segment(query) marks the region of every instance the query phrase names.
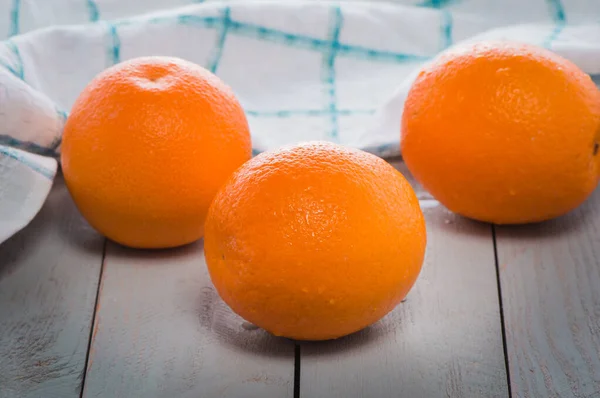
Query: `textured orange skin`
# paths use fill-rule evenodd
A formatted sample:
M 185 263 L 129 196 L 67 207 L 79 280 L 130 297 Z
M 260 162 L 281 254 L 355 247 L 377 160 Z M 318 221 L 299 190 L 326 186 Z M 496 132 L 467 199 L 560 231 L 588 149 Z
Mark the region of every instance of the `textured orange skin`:
M 514 224 L 543 221 L 562 215 L 580 205 L 595 190 L 600 174 L 600 153 L 594 155 L 594 148 L 600 140 L 600 93 L 590 78 L 573 64 L 553 53 L 533 46 L 511 43 L 490 42 L 462 48 L 442 56 L 420 73 L 407 96 L 402 121 L 402 154 L 408 168 L 425 189 L 452 211 L 474 219 L 501 224 Z
M 66 184 L 78 208 L 91 225 L 107 237 L 123 245 L 139 248 L 162 248 L 179 246 L 196 240 L 203 236 L 203 226 L 210 203 L 220 186 L 233 171 L 251 157 L 251 141 L 246 118 L 242 109 L 231 90 L 207 70 L 181 59 L 162 57 L 144 57 L 121 63 L 100 73 L 83 91 L 75 103 L 65 126 L 61 151 L 62 167 Z
M 377 321 L 394 308 L 407 294 L 415 282 L 422 266 L 426 242 L 424 219 L 415 193 L 402 175 L 382 159 L 361 151 L 347 149 L 330 143 L 312 142 L 257 156 L 237 170 L 215 197 L 206 221 L 205 256 L 212 281 L 223 300 L 240 316 L 275 335 L 302 340 L 321 340 L 337 338 L 359 330 Z

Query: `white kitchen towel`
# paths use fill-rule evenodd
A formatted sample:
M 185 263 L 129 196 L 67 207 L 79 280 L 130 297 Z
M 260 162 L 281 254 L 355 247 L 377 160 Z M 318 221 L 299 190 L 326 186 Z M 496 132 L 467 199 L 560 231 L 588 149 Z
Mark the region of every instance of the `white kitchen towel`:
M 359 1 L 280 0 L 272 1 L 114 0 L 0 0 L 0 243 L 28 224 L 42 206 L 56 174 L 61 132 L 70 108 L 80 91 L 100 71 L 123 60 L 146 55 L 177 56 L 202 65 L 214 72 L 233 88 L 247 113 L 256 153 L 298 141 L 322 139 L 368 150 L 381 156 L 396 155 L 399 150 L 399 127 L 404 97 L 418 69 L 426 62 L 448 47 L 461 42 L 486 39 L 512 39 L 547 47 L 570 59 L 590 74 L 600 74 L 600 0 L 437 0 Z

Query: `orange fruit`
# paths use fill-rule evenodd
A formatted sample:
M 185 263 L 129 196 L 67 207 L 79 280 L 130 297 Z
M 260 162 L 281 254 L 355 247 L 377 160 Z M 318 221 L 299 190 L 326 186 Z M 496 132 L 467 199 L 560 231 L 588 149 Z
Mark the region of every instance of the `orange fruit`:
M 205 256 L 211 278 L 220 296 L 240 316 L 275 335 L 302 340 L 320 340 L 337 338 L 359 330 L 377 321 L 395 307 L 407 294 L 417 279 L 424 257 L 426 238 L 424 219 L 415 193 L 402 175 L 382 159 L 368 153 L 324 142 L 310 142 L 258 155 L 236 171 L 218 192 L 210 208 L 206 223 Z
M 107 237 L 123 245 L 139 248 L 163 248 L 177 246 L 197 240 L 203 235 L 203 227 L 210 202 L 225 179 L 251 156 L 251 140 L 244 112 L 230 88 L 210 72 L 199 66 L 181 59 L 166 57 L 141 57 L 118 64 L 102 72 L 91 81 L 76 100 L 65 126 L 61 151 L 61 161 L 65 182 L 79 210 L 91 225 Z
M 582 203 L 595 190 L 600 174 L 600 93 L 589 76 L 569 61 L 547 50 L 529 45 L 507 42 L 484 42 L 463 47 L 444 53 L 421 71 L 409 91 L 402 116 L 401 151 L 408 168 L 423 187 L 450 210 L 470 218 L 500 224 L 514 224 L 543 221 L 565 214 Z

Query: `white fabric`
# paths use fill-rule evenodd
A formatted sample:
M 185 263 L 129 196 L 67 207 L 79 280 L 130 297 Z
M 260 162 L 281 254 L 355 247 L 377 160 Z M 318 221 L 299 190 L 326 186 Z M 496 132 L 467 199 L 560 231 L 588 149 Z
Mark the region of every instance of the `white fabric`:
M 382 156 L 398 154 L 402 103 L 416 71 L 429 59 L 450 46 L 460 42 L 484 39 L 512 39 L 547 47 L 570 59 L 590 74 L 600 74 L 600 8 L 596 0 L 464 0 L 348 1 L 281 1 L 103 0 L 0 0 L 0 54 L 0 232 L 0 243 L 29 223 L 42 206 L 55 177 L 62 127 L 70 108 L 78 94 L 97 73 L 117 62 L 143 55 L 166 55 L 182 57 L 211 69 L 233 88 L 247 112 L 255 149 L 261 151 L 298 141 L 322 139 L 368 150 Z
M 0 219 L 2 223 L 0 229 L 0 242 L 4 241 L 22 228 L 32 217 L 32 213 L 36 212 L 45 200 L 52 186 L 52 180 L 56 172 L 57 163 L 54 159 L 33 154 L 13 148 L 0 145 Z

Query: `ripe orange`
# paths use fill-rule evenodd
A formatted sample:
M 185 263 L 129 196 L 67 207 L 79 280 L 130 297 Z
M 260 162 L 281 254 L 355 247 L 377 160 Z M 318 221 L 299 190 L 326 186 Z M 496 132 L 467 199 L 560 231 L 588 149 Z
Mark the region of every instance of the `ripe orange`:
M 203 226 L 210 202 L 225 179 L 238 167 L 251 157 L 251 141 L 245 115 L 230 88 L 208 71 L 199 66 L 181 59 L 165 57 L 142 57 L 118 64 L 99 74 L 83 91 L 75 103 L 65 126 L 61 151 L 62 167 L 66 184 L 78 208 L 91 225 L 107 237 L 123 245 L 140 248 L 161 248 L 177 246 L 197 240 L 203 235 Z
M 426 241 L 425 223 L 415 193 L 402 175 L 382 159 L 370 154 L 329 143 L 312 142 L 284 148 L 257 156 L 238 169 L 219 191 L 210 208 L 206 223 L 205 256 L 212 281 L 223 300 L 240 316 L 276 335 L 303 340 L 319 340 L 336 338 L 359 330 L 382 318 L 403 299 L 416 281 L 422 265 Z
M 420 73 L 408 94 L 402 118 L 401 149 L 407 167 L 426 190 L 452 211 L 474 219 L 501 224 L 510 224 L 543 221 L 566 213 L 581 204 L 596 187 L 600 174 L 600 93 L 590 78 L 572 63 L 549 51 L 529 45 L 506 42 L 486 42 L 462 47 L 442 55 Z

